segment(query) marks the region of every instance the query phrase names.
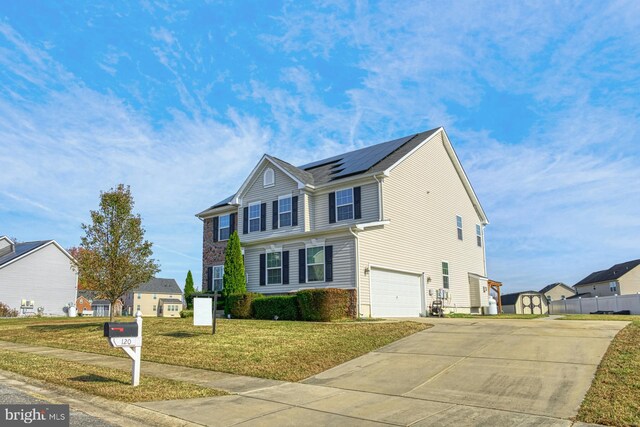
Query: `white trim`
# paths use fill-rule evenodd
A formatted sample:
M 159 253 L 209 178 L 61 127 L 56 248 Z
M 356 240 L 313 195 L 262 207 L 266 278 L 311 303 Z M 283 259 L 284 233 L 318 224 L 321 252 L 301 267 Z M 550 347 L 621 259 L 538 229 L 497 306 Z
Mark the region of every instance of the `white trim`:
M 381 221 L 377 221 L 366 223 L 356 224 L 355 226 L 358 230 L 362 231 L 366 229 L 367 228 L 380 226 L 384 226 L 390 224 L 390 220 L 383 220 Z
M 282 254 L 283 252 L 281 247 L 280 250 L 276 250 L 266 251 L 265 256 L 265 286 L 274 285 L 282 285 L 283 279 L 283 263 Z M 268 254 L 280 253 L 280 267 L 268 267 Z M 280 281 L 277 283 L 269 283 L 269 277 L 268 273 L 270 269 L 273 270 L 280 269 Z M 306 252 L 305 255 L 306 257 Z
M 326 246 L 324 243 L 320 245 L 305 245 L 305 283 L 326 283 Z M 308 268 L 310 264 L 308 262 L 308 256 L 307 251 L 311 248 L 317 248 L 322 246 L 323 252 L 323 280 L 317 280 L 313 281 L 309 280 L 309 272 Z M 311 266 L 320 265 L 320 263 L 315 263 Z
M 335 213 L 336 223 L 342 221 L 353 221 L 355 218 L 355 202 L 354 187 L 347 187 L 343 188 L 334 190 L 335 204 Z M 351 203 L 346 204 L 338 205 L 338 198 L 337 193 L 342 191 L 346 191 L 351 189 Z M 350 205 L 352 206 L 351 214 L 352 212 L 351 218 L 338 219 L 338 207 L 348 206 Z
M 445 289 L 450 290 L 451 285 L 450 278 L 450 263 L 446 260 L 441 260 L 440 271 L 440 275 L 442 279 L 442 288 Z M 447 273 L 446 275 L 444 274 L 443 269 L 443 263 L 447 263 Z M 447 287 L 444 286 L 444 277 L 446 276 L 448 279 Z
M 462 241 L 464 241 L 464 233 L 463 229 L 464 223 L 462 215 L 460 215 L 456 214 L 456 234 L 457 240 Z M 460 220 L 460 226 L 458 226 L 458 217 Z M 460 230 L 459 234 L 458 235 L 458 230 Z
M 278 228 L 287 227 L 292 227 L 293 225 L 293 195 L 290 194 L 286 195 L 278 196 L 278 210 L 277 214 L 278 220 Z M 282 212 L 280 211 L 281 201 L 281 200 L 289 198 L 290 200 L 290 209 L 291 210 Z M 290 213 L 290 224 L 288 225 L 281 225 L 280 216 L 282 214 L 287 214 L 285 213 Z
M 239 201 L 241 196 L 251 182 L 254 178 L 254 176 L 263 165 L 266 161 L 267 162 L 276 167 L 282 172 L 297 183 L 299 189 L 303 188 L 307 185 L 301 181 L 279 165 L 273 160 L 271 156 L 264 154 L 261 159 L 248 176 L 234 196 L 232 202 L 236 204 L 240 204 Z M 275 175 L 274 177 L 274 183 L 275 181 Z
M 62 247 L 54 240 L 49 241 L 49 242 L 35 248 L 1 265 L 0 264 L 0 269 L 1 269 L 23 258 L 44 248 L 52 244 L 53 244 L 60 250 L 75 264 L 77 264 L 77 261 Z
M 420 276 L 424 273 L 413 270 L 399 269 L 400 268 L 389 267 L 378 264 L 374 264 L 368 263 L 369 270 L 374 269 L 378 269 L 391 271 Z
M 227 241 L 229 240 L 231 234 L 230 230 L 231 226 L 231 219 L 230 217 L 231 213 L 228 214 L 218 215 L 218 234 L 217 239 L 218 237 L 218 242 Z M 222 228 L 228 228 L 229 230 L 229 237 L 226 239 L 221 239 L 220 236 L 220 232 Z M 222 216 L 225 216 L 229 218 L 229 225 L 226 227 L 220 227 L 220 218 L 224 217 Z
M 247 226 L 248 224 L 247 230 L 247 234 L 254 232 L 259 232 L 261 231 L 262 203 L 261 201 L 256 201 L 247 204 Z M 259 214 L 257 218 L 258 219 L 259 223 L 258 230 L 251 231 L 251 219 L 255 220 L 256 218 L 252 218 L 251 215 L 251 207 L 256 205 L 259 206 Z M 266 216 L 266 211 L 265 214 Z
M 275 186 L 275 171 L 271 168 L 269 167 L 264 170 L 263 175 L 263 188 L 269 188 Z M 266 180 L 268 171 L 269 172 L 271 173 L 271 182 L 269 183 L 268 184 Z
M 471 184 L 453 147 L 444 128 L 440 127 L 436 131 L 399 160 L 388 168 L 383 172 L 385 176 L 389 176 L 390 172 L 407 158 L 413 154 L 442 131 L 444 146 L 453 162 L 455 168 L 479 216 L 481 221 L 485 225 L 489 224 L 488 219 Z

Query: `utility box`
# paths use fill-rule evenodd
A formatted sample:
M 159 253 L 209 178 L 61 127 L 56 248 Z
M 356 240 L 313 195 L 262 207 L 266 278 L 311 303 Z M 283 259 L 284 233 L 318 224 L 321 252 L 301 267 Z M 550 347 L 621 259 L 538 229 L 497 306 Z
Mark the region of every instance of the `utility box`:
M 131 337 L 138 337 L 138 324 L 135 322 L 104 322 L 104 337 L 112 338 Z

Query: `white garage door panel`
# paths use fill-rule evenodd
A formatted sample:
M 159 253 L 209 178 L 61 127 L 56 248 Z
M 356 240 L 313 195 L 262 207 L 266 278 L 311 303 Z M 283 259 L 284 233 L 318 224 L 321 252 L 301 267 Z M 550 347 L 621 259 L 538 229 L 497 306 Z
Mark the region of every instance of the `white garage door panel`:
M 418 275 L 393 271 L 371 268 L 371 308 L 373 317 L 419 317 L 421 310 L 421 277 Z

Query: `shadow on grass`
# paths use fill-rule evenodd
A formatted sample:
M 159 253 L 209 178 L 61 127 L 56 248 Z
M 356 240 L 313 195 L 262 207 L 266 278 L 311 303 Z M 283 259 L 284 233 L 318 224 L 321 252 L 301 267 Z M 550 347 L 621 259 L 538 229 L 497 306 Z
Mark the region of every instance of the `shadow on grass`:
M 88 375 L 83 375 L 72 378 L 69 380 L 74 381 L 86 383 L 94 382 L 95 383 L 107 383 L 130 384 L 124 381 L 93 374 L 86 374 Z
M 161 335 L 175 338 L 189 338 L 204 335 L 201 333 L 186 332 L 180 331 L 176 331 L 178 332 L 169 332 L 161 334 Z

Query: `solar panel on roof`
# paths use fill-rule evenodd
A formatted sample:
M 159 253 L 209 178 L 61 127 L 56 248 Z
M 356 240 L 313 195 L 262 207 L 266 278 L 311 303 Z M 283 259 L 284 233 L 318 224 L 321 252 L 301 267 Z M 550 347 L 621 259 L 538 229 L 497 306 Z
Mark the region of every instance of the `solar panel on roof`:
M 415 134 L 409 136 L 367 147 L 340 155 L 321 160 L 300 166 L 301 169 L 308 170 L 335 163 L 331 168 L 331 179 L 337 179 L 359 173 L 367 170 L 385 158 L 415 136 Z

